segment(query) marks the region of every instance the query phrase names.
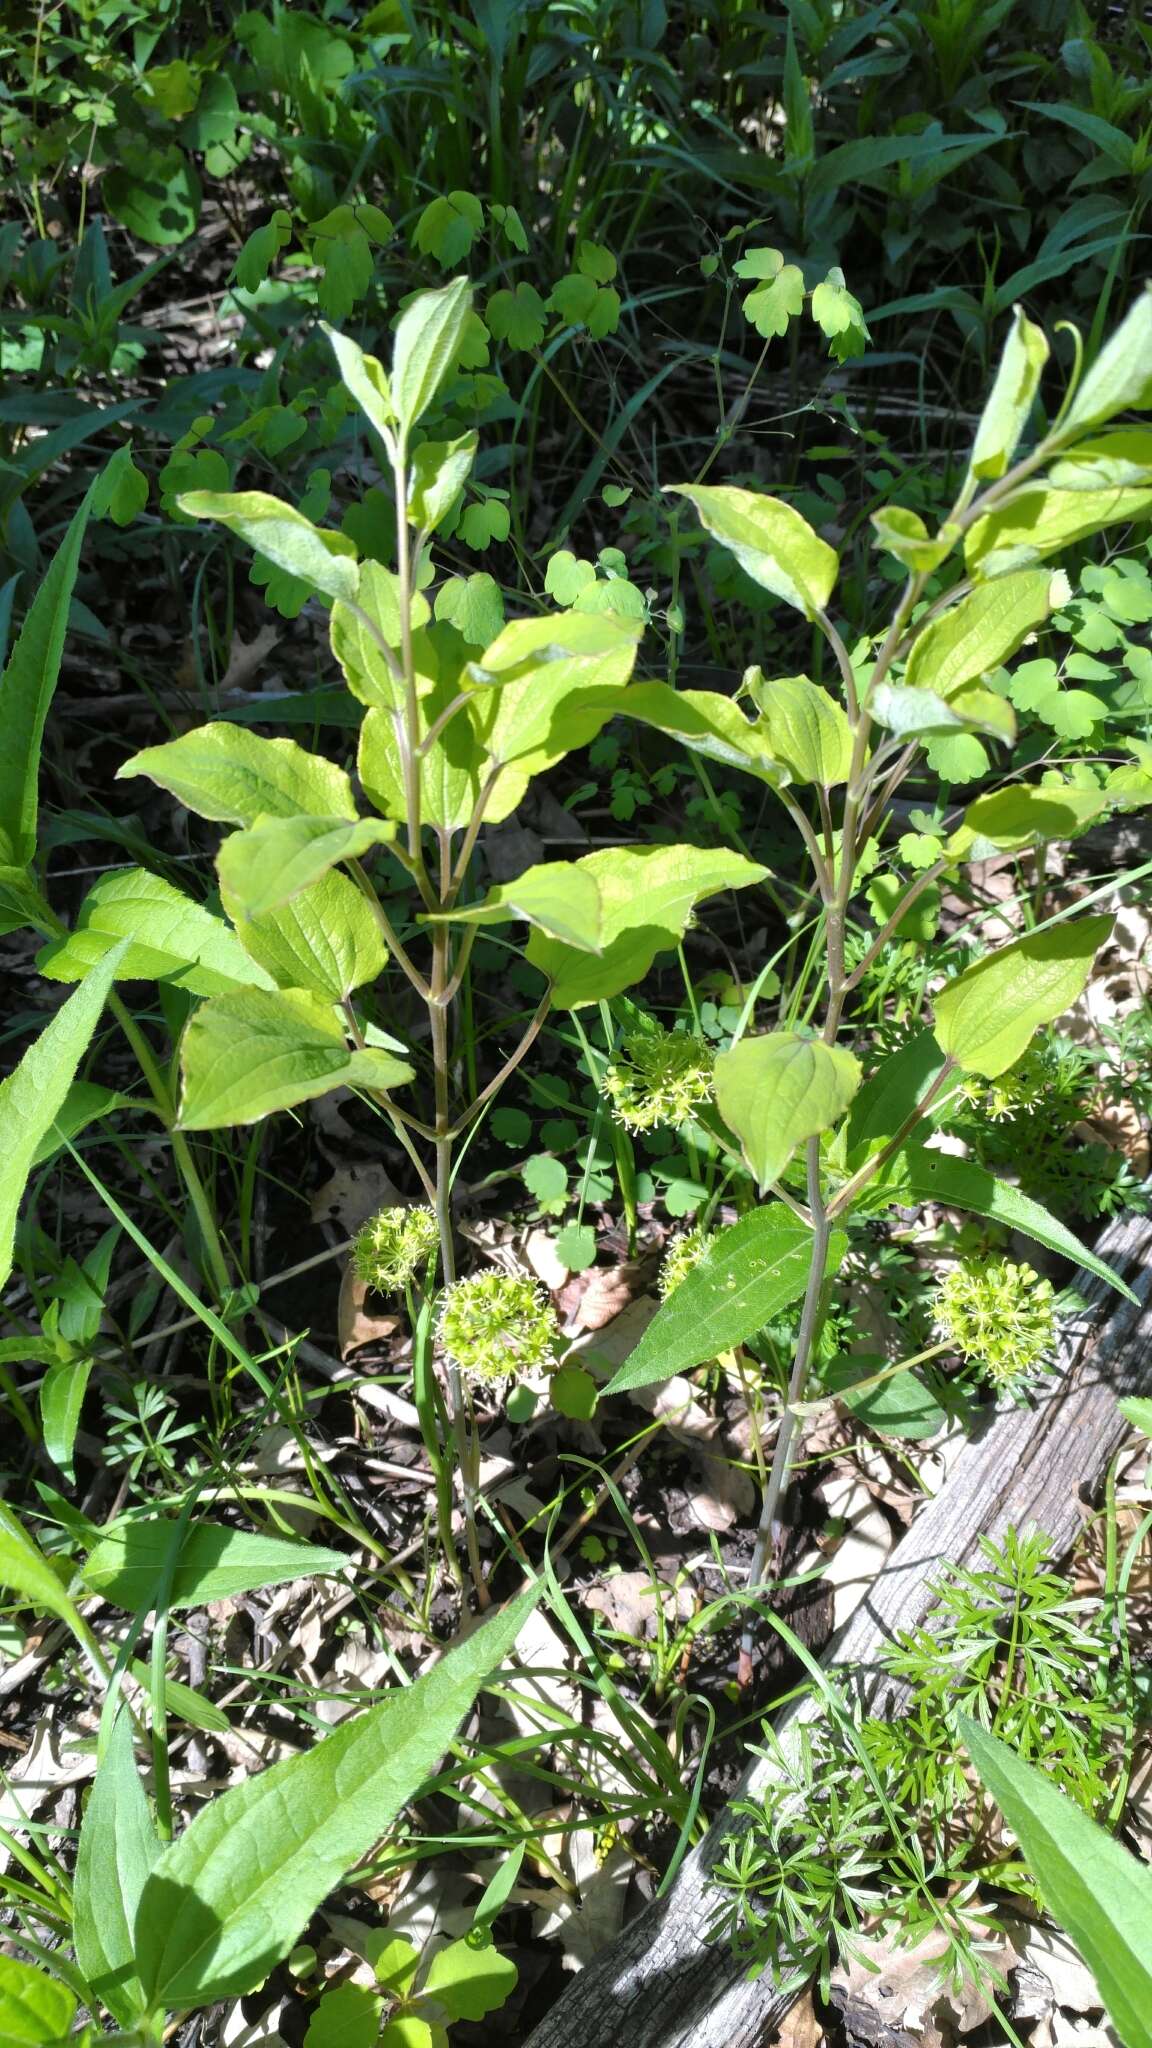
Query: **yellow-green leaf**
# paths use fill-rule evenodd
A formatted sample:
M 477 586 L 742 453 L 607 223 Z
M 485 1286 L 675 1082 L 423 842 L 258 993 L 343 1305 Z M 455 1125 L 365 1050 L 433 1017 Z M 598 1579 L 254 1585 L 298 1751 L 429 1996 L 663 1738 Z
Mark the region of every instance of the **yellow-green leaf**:
M 321 1095 L 339 1086 L 387 1090 L 412 1078 L 412 1068 L 382 1049 L 351 1049 L 331 1007 L 306 991 L 252 991 L 210 999 L 196 1011 L 185 1031 L 181 1048 L 182 1085 L 180 1123 L 185 1129 L 210 1129 L 255 1122 L 269 1113 Z
M 175 740 L 137 753 L 117 770 L 117 778 L 146 775 L 201 817 L 248 827 L 265 817 L 288 818 L 303 814 L 355 819 L 356 807 L 347 773 L 329 761 L 305 751 L 289 738 L 265 739 L 240 726 L 216 720 Z
M 854 738 L 844 709 L 823 689 L 802 675 L 768 680 L 757 667 L 746 674 L 745 683 L 760 708 L 767 753 L 786 768 L 795 782 L 830 787 L 847 782 L 851 769 Z
M 315 527 L 300 511 L 264 492 L 223 493 L 195 491 L 177 497 L 178 508 L 190 517 L 215 520 L 237 535 L 275 565 L 332 599 L 355 600 L 358 580 L 355 545 L 342 533 Z
M 1095 955 L 1111 933 L 1113 918 L 1099 916 L 1057 925 L 1021 939 L 975 963 L 934 997 L 935 1035 L 941 1047 L 961 1069 L 992 1079 L 1006 1071 L 1023 1054 L 1036 1030 L 1060 1016 L 1076 1002 L 1087 982 Z
M 802 1142 L 830 1128 L 846 1110 L 862 1078 L 857 1060 L 844 1049 L 789 1031 L 777 1031 L 755 1038 L 746 1038 L 716 1058 L 714 1078 L 716 1103 L 722 1117 L 739 1141 L 746 1163 L 762 1188 L 777 1180 Z
M 839 557 L 792 506 L 785 501 L 733 486 L 684 485 L 667 487 L 669 491 L 689 498 L 708 533 L 733 553 L 752 579 L 803 612 L 808 619 L 825 610 L 836 579 Z

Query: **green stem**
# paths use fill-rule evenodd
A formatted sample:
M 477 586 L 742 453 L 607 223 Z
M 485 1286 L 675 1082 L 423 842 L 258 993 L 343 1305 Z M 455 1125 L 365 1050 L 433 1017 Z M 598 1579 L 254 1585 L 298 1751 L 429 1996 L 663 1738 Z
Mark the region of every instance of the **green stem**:
M 232 1279 L 210 1199 L 186 1136 L 177 1127 L 176 1108 L 169 1088 L 145 1035 L 114 990 L 109 997 L 109 1006 L 132 1048 L 154 1101 L 157 1113 L 169 1135 L 175 1160 L 186 1188 L 199 1229 L 212 1280 L 222 1302 L 232 1289 Z

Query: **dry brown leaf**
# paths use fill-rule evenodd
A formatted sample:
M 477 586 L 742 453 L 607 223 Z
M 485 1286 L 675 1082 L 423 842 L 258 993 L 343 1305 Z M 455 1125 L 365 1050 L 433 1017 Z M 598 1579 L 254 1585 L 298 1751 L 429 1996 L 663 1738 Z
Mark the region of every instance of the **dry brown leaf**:
M 281 637 L 280 628 L 267 621 L 258 630 L 250 642 L 245 643 L 237 632 L 233 634 L 228 665 L 220 684 L 221 692 L 244 689 L 265 659 L 279 643 Z
M 569 1279 L 569 1269 L 560 1257 L 554 1241 L 548 1233 L 541 1229 L 534 1229 L 529 1233 L 524 1246 L 524 1254 L 533 1273 L 551 1293 L 559 1293 Z
M 615 1266 L 589 1269 L 575 1318 L 575 1327 L 589 1331 L 601 1332 L 619 1318 L 636 1299 L 644 1269 L 639 1262 L 626 1262 Z
M 592 1611 L 603 1615 L 609 1626 L 623 1634 L 641 1640 L 655 1636 L 658 1597 L 668 1619 L 687 1620 L 693 1612 L 695 1603 L 690 1588 L 685 1585 L 675 1589 L 654 1581 L 649 1573 L 642 1571 L 612 1572 L 583 1595 L 583 1604 Z
M 368 1286 L 350 1262 L 345 1268 L 341 1280 L 337 1309 L 338 1344 L 341 1358 L 346 1359 L 352 1351 L 369 1344 L 380 1343 L 393 1334 L 400 1326 L 398 1317 L 391 1314 L 375 1315 L 368 1312 L 364 1305 L 369 1292 Z
M 776 2038 L 775 2048 L 820 2048 L 826 2038 L 823 2026 L 815 2012 L 810 1991 L 806 1992 L 790 2010 Z
M 403 1198 L 383 1166 L 376 1162 L 359 1162 L 338 1167 L 315 1193 L 311 1203 L 311 1215 L 314 1222 L 332 1221 L 351 1237 L 382 1207 L 398 1204 Z
M 887 1935 L 859 1940 L 860 1956 L 838 1964 L 831 1977 L 831 2000 L 841 2013 L 848 2042 L 852 2048 L 901 2048 L 910 2036 L 920 2048 L 953 2048 L 954 2043 L 993 2015 L 993 2004 L 982 1985 L 971 1979 L 956 1990 L 950 1988 L 942 1960 L 948 1946 L 945 1934 L 939 1930 L 913 1945 L 901 1945 Z M 1003 1978 L 1015 1960 L 1015 1950 L 1005 1935 L 993 1947 L 981 1943 L 982 1959 Z

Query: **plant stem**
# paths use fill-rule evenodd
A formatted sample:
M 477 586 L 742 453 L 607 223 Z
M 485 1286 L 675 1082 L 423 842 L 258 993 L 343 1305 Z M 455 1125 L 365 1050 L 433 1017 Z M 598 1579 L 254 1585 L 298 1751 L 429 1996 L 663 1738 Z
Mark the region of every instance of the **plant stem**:
M 748 1579 L 749 1589 L 761 1584 L 782 1498 L 789 1479 L 792 1450 L 799 1422 L 792 1406 L 804 1399 L 812 1357 L 821 1324 L 826 1267 L 832 1226 L 823 1201 L 820 1180 L 820 1140 L 814 1136 L 807 1143 L 808 1200 L 813 1224 L 811 1259 L 791 1375 L 762 1507 Z M 745 1687 L 751 1678 L 755 1628 L 754 1619 L 750 1619 L 743 1630 L 737 1670 L 737 1684 Z

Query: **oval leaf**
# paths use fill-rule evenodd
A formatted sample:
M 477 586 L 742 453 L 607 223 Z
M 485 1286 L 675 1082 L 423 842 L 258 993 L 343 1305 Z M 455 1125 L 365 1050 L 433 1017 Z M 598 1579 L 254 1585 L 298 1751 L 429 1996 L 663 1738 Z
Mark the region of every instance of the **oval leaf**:
M 190 1523 L 183 1534 L 168 1599 L 170 1608 L 185 1608 L 322 1573 L 334 1574 L 346 1569 L 349 1559 L 337 1551 L 206 1523 Z M 164 1517 L 150 1517 L 118 1526 L 100 1539 L 88 1556 L 82 1575 L 87 1587 L 133 1614 L 151 1609 L 178 1533 L 178 1524 Z
M 290 818 L 302 814 L 332 816 L 355 821 L 356 807 L 347 773 L 330 762 L 306 751 L 289 738 L 265 739 L 238 725 L 216 720 L 163 745 L 142 750 L 117 770 L 117 779 L 146 775 L 200 817 L 249 827 L 262 818 Z
M 716 1058 L 715 1069 L 715 1099 L 722 1118 L 740 1141 L 744 1158 L 762 1188 L 777 1180 L 802 1141 L 830 1128 L 847 1108 L 860 1083 L 860 1067 L 848 1051 L 790 1032 L 774 1032 L 758 1038 L 745 1039 Z
M 330 1006 L 303 991 L 250 991 L 211 999 L 198 1008 L 184 1034 L 181 1049 L 182 1084 L 180 1122 L 184 1129 L 210 1129 L 255 1122 L 269 1113 L 315 1097 L 339 1086 L 384 1090 L 412 1079 L 412 1068 L 389 1053 L 372 1048 L 360 1050 L 350 1048 Z
M 940 1046 L 962 1070 L 993 1079 L 1004 1072 L 1023 1054 L 1036 1030 L 1063 1014 L 1075 1002 L 1085 987 L 1096 953 L 1108 937 L 1114 920 L 1109 916 L 1098 916 L 1030 935 L 973 964 L 934 998 L 935 1034 Z
M 343 534 L 315 527 L 302 513 L 271 495 L 257 491 L 238 493 L 195 491 L 177 497 L 180 510 L 192 518 L 217 520 L 274 564 L 335 601 L 354 602 L 358 585 L 358 570 L 354 545 Z
M 731 551 L 753 580 L 803 612 L 808 619 L 825 610 L 836 579 L 839 561 L 835 552 L 787 502 L 733 486 L 667 486 L 668 491 L 689 498 L 708 533 Z

